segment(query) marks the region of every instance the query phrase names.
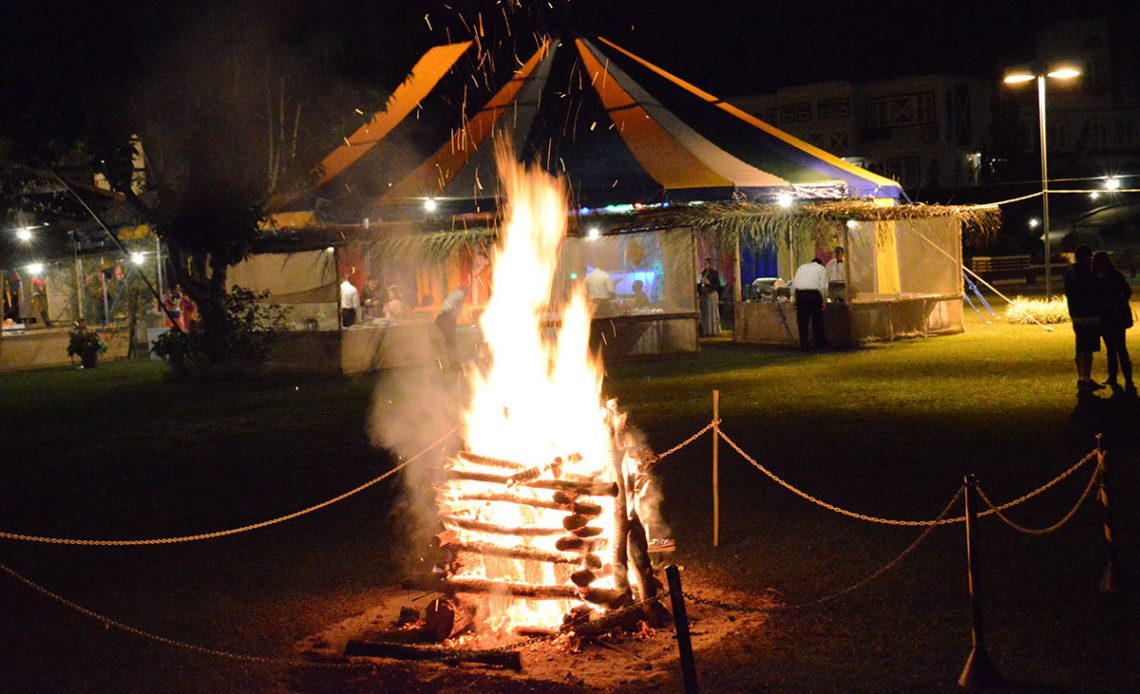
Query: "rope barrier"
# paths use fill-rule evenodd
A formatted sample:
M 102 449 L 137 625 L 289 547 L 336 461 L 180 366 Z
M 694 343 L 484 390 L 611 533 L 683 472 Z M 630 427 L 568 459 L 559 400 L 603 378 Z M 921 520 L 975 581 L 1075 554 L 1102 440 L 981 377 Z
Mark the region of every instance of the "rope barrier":
M 717 431 L 721 438 L 748 462 L 775 482 L 789 491 L 812 503 L 841 515 L 863 521 L 887 525 L 917 527 L 955 524 L 965 522 L 965 516 L 918 521 L 883 518 L 848 510 L 822 500 L 794 486 L 766 468 L 750 456 L 723 431 L 718 426 Z M 1013 500 L 991 508 L 979 514 L 979 517 L 997 514 L 1026 502 L 1046 491 L 1070 476 L 1086 464 L 1096 458 L 1095 449 L 1079 461 L 1056 477 L 1037 488 Z
M 276 656 L 267 656 L 239 653 L 195 644 L 164 636 L 135 627 L 87 608 L 46 588 L 17 572 L 1 562 L 0 570 L 26 586 L 50 599 L 103 624 L 105 628 L 115 628 L 141 638 L 193 653 L 242 662 L 293 667 L 303 667 L 333 669 L 356 669 L 373 667 L 373 663 L 352 661 L 347 662 L 311 660 Z M 483 653 L 503 653 L 518 650 L 542 641 L 552 641 L 568 633 L 557 634 L 536 636 L 495 648 L 482 650 Z M 638 610 L 651 603 L 663 600 L 670 595 L 670 591 L 664 591 L 652 597 L 643 599 L 606 616 L 613 618 Z M 468 649 L 450 649 L 440 648 L 441 661 L 462 660 Z
M 1089 497 L 1099 478 L 1099 468 L 1094 468 L 1088 484 L 1073 507 L 1056 523 L 1045 528 L 1035 529 L 1020 525 L 1009 518 L 997 507 L 991 501 L 979 485 L 977 489 L 978 495 L 1000 520 L 1013 529 L 1024 534 L 1034 536 L 1043 536 L 1054 532 L 1064 526 L 1073 518 Z
M 679 444 L 656 456 L 656 461 L 659 462 L 665 458 L 675 453 L 681 449 L 689 445 L 699 438 L 704 434 L 715 427 L 719 426 L 721 420 L 715 419 L 697 432 Z
M 685 597 L 695 602 L 725 610 L 758 613 L 765 613 L 781 610 L 791 610 L 811 608 L 831 602 L 849 594 L 871 583 L 898 566 L 920 546 L 940 524 L 932 523 L 925 527 L 922 533 L 899 554 L 884 565 L 862 579 L 842 589 L 822 597 L 798 603 L 760 607 L 737 605 L 705 598 L 685 592 Z M 964 489 L 960 487 L 939 515 L 938 519 L 944 518 L 963 496 Z
M 457 426 L 424 449 L 379 476 L 344 493 L 320 503 L 290 514 L 269 520 L 230 529 L 199 534 L 162 538 L 115 540 L 65 538 L 31 535 L 0 531 L 0 539 L 77 546 L 130 546 L 176 544 L 224 537 L 258 529 L 294 519 L 337 503 L 369 488 L 385 480 L 428 453 L 445 441 L 458 430 Z
M 314 661 L 308 661 L 291 658 L 242 654 L 198 645 L 159 635 L 127 624 L 106 616 L 82 606 L 30 580 L 4 564 L 0 563 L 0 570 L 31 589 L 83 615 L 100 622 L 107 628 L 112 627 L 141 638 L 199 654 L 245 662 L 266 664 L 328 668 L 367 667 L 363 664 Z

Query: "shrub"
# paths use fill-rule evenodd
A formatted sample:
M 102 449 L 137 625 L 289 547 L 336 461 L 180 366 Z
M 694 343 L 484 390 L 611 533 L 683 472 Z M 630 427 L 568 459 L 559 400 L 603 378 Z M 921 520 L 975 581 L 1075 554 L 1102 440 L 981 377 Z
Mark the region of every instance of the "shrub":
M 185 333 L 172 330 L 166 332 L 156 340 L 152 350 L 167 363 L 174 378 L 190 378 L 202 380 L 233 380 L 254 378 L 263 374 L 274 345 L 285 325 L 288 309 L 279 305 L 263 302 L 269 296 L 269 292 L 256 292 L 235 285 L 225 296 L 219 334 L 208 334 L 202 322 L 196 323 Z
M 1008 307 L 1006 311 L 1006 320 L 1011 323 L 1034 323 L 1051 324 L 1064 323 L 1069 321 L 1067 301 L 1064 297 L 1056 298 L 1050 300 L 1040 299 L 1033 299 L 1017 296 Z

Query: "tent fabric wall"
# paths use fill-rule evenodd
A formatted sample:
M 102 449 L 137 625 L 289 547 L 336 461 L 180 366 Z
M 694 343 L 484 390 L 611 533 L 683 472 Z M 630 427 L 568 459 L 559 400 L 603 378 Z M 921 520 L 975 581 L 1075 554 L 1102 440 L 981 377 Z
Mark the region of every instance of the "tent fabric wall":
M 274 254 L 255 254 L 229 269 L 228 283 L 257 291 L 269 291 L 268 301 L 285 304 L 329 302 L 338 303 L 337 279 L 334 255 L 326 251 L 313 250 L 290 253 Z
M 337 330 L 339 326 L 339 296 L 335 254 L 327 251 L 311 250 L 291 253 L 255 254 L 231 268 L 227 277 L 229 284 L 257 291 L 269 291 L 267 302 L 288 306 L 288 327 L 293 330 Z

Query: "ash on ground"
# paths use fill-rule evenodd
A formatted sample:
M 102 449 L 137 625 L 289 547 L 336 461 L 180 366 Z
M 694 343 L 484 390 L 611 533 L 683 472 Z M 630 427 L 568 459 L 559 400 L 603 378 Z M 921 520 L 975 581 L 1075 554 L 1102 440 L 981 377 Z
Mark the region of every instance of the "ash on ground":
M 350 668 L 297 667 L 290 670 L 285 685 L 288 691 L 301 692 L 476 692 L 565 692 L 578 691 L 621 692 L 657 690 L 680 680 L 680 665 L 672 621 L 662 629 L 617 630 L 602 636 L 579 640 L 561 637 L 527 645 L 520 650 L 522 668 L 520 672 L 472 663 L 458 664 L 343 655 L 350 641 L 390 641 L 393 632 L 416 628 L 408 608 L 414 608 L 421 617 L 438 594 L 392 588 L 383 592 L 377 605 L 298 642 L 295 653 L 306 660 L 328 663 L 365 663 L 368 667 Z M 686 602 L 693 646 L 699 670 L 702 652 L 710 653 L 726 640 L 757 632 L 766 619 L 763 613 L 731 612 Z M 764 607 L 766 598 L 729 593 L 701 585 L 697 593 L 714 600 Z M 492 634 L 456 639 L 465 648 L 495 648 L 522 637 L 495 638 Z

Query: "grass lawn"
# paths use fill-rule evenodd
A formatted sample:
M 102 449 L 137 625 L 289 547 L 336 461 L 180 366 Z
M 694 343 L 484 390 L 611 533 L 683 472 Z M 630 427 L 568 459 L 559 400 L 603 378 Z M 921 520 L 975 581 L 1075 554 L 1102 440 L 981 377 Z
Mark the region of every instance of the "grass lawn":
M 1121 555 L 1132 575 L 1140 577 L 1139 407 L 1123 397 L 1076 401 L 1069 329 L 980 323 L 970 314 L 967 334 L 813 355 L 711 342 L 696 355 L 611 366 L 606 384 L 660 451 L 688 436 L 711 419 L 711 391 L 719 388 L 724 431 L 770 469 L 823 500 L 873 515 L 919 519 L 935 516 L 970 471 L 997 502 L 1016 497 L 1054 477 L 1094 446 L 1093 434 L 1104 432 L 1110 453 Z M 226 528 L 288 513 L 343 492 L 391 466 L 387 455 L 370 447 L 364 425 L 376 379 L 279 377 L 256 384 L 168 384 L 154 362 L 107 364 L 94 371 L 56 370 L 0 376 L 0 530 L 85 537 L 149 537 Z M 366 607 L 376 591 L 416 567 L 418 558 L 402 546 L 398 483 L 386 483 L 339 504 L 279 526 L 218 540 L 152 548 L 79 548 L 0 541 L 0 562 L 85 606 L 150 631 L 214 647 L 263 654 L 285 653 L 293 642 Z M 747 633 L 720 652 L 697 654 L 700 679 L 706 691 L 952 691 L 970 645 L 962 528 L 940 529 L 897 571 L 823 609 L 775 614 L 759 633 Z M 1140 688 L 1140 610 L 1133 599 L 1100 599 L 1095 588 L 1104 561 L 1098 512 L 1091 504 L 1058 532 L 1043 538 L 1022 537 L 990 519 L 979 530 L 987 635 L 991 653 L 1005 677 L 1027 690 L 1136 691 Z M 891 559 L 919 533 L 914 529 L 873 525 L 841 517 L 790 495 L 721 445 L 721 547 L 711 549 L 710 438 L 706 437 L 661 463 L 665 509 L 693 590 L 712 584 L 745 591 L 777 590 L 791 603 L 823 595 L 858 580 Z M 0 631 L 0 690 L 7 692 L 258 691 L 274 689 L 275 669 L 190 654 L 107 629 L 0 575 L 5 628 Z M 1012 514 L 1024 524 L 1047 525 L 1066 513 L 1089 478 L 1083 471 Z

